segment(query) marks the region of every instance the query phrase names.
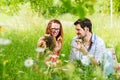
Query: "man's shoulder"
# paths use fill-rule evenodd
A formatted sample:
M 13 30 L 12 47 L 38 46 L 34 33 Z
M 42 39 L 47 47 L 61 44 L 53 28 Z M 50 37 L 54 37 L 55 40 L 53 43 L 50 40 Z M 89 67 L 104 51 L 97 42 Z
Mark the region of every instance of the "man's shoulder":
M 100 43 L 104 43 L 104 40 L 100 37 L 94 34 L 93 35 L 93 41 Z

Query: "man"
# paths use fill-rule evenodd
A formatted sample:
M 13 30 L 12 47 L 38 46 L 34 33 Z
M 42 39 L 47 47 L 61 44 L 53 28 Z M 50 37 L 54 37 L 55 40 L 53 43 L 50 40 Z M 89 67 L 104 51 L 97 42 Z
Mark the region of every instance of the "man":
M 111 54 L 107 55 L 108 53 L 106 53 L 106 50 L 104 42 L 101 38 L 96 35 L 92 33 L 92 24 L 90 20 L 86 18 L 83 20 L 78 19 L 75 23 L 74 23 L 77 36 L 74 39 L 73 37 L 72 44 L 72 49 L 70 55 L 70 60 L 81 60 L 82 64 L 85 65 L 89 65 L 90 63 L 94 65 L 99 66 L 100 64 L 104 64 L 104 65 L 107 63 L 105 62 L 104 61 L 105 57 L 106 57 L 110 56 L 109 57 L 112 62 L 112 56 L 110 55 Z M 113 73 L 114 69 L 113 71 L 113 63 L 109 63 L 107 66 L 108 67 L 109 66 L 111 66 L 111 71 L 106 73 L 106 71 L 104 72 L 106 76 L 107 75 L 110 75 L 108 74 Z M 103 67 L 104 69 L 105 70 L 107 69 L 105 68 L 106 66 L 104 66 Z M 108 69 L 107 71 L 109 71 Z

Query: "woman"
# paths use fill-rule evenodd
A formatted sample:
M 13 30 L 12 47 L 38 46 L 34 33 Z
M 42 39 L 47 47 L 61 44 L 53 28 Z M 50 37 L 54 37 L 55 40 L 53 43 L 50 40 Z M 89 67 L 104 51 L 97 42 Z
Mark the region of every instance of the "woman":
M 52 19 L 54 20 L 50 20 L 47 26 L 46 30 L 46 34 L 51 36 L 55 38 L 55 47 L 53 51 L 54 54 L 59 55 L 60 53 L 60 51 L 62 47 L 63 33 L 62 25 L 60 21 L 56 19 Z M 38 42 L 37 46 L 40 46 L 45 47 L 46 43 L 45 40 L 45 36 L 44 36 L 40 38 Z M 51 47 L 50 44 L 49 47 Z M 41 44 L 42 42 L 42 46 Z

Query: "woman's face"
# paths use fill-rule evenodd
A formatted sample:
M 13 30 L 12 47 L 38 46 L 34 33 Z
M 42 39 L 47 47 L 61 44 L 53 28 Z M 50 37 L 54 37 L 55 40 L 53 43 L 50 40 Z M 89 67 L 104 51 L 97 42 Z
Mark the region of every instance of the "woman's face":
M 56 23 L 52 23 L 50 30 L 51 28 L 51 34 L 52 36 L 57 37 L 58 33 L 59 35 L 60 29 L 60 24 Z

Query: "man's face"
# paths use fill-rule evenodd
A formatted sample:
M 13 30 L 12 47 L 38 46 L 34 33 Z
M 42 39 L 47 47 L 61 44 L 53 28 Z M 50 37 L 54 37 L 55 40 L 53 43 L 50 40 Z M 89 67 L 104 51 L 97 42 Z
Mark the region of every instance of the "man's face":
M 75 27 L 76 33 L 79 38 L 84 38 L 86 35 L 86 33 L 84 29 L 82 28 L 81 28 L 80 24 L 77 24 Z

